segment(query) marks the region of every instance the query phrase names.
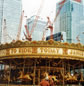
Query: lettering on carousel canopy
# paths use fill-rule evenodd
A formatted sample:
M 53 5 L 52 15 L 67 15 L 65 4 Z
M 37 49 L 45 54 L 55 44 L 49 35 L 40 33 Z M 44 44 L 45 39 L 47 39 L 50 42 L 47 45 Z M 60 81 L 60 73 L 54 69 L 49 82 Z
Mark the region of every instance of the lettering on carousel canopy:
M 40 47 L 35 48 L 37 47 L 30 47 L 28 48 L 14 48 L 10 49 L 10 55 L 23 54 L 23 55 L 26 54 L 52 54 L 50 55 L 56 54 L 54 55 L 59 54 L 63 54 L 63 49 L 61 48 L 47 48 L 43 47 L 45 48 L 42 47 L 38 48 Z
M 76 56 L 80 56 L 84 57 L 84 51 L 78 50 L 68 49 L 68 55 Z
M 0 50 L 0 57 L 6 56 L 10 56 L 14 55 L 12 56 L 17 55 L 61 55 L 65 56 L 63 55 L 73 56 L 84 57 L 84 51 L 72 49 L 61 48 L 47 47 L 23 47 L 21 48 L 12 48 L 8 49 Z
M 32 48 L 30 47 L 28 48 L 11 48 L 9 52 L 9 55 L 13 55 L 22 54 L 32 54 Z
M 9 52 L 10 52 L 9 55 L 17 55 L 15 54 L 19 55 L 17 54 L 24 54 L 22 55 L 27 54 L 53 54 L 51 55 L 56 54 L 63 54 L 63 52 L 62 48 L 47 48 L 43 47 L 45 48 L 41 47 L 31 47 L 27 48 L 11 48 Z
M 49 48 L 45 47 L 42 47 L 38 48 L 38 54 L 49 54 L 53 55 L 54 53 L 54 55 L 58 54 L 62 55 L 63 53 L 63 49 L 61 48 Z
M 2 56 L 6 56 L 7 52 L 6 54 L 6 50 L 0 50 L 0 58 Z
M 71 49 L 59 48 L 43 47 L 30 47 L 26 48 L 27 47 L 23 48 L 11 48 L 10 51 L 9 55 L 21 55 L 21 54 L 25 55 L 28 54 L 26 55 L 31 54 L 35 54 L 40 55 L 38 54 L 43 55 L 41 54 L 46 55 L 64 55 L 73 56 L 77 56 L 84 57 L 84 51 Z

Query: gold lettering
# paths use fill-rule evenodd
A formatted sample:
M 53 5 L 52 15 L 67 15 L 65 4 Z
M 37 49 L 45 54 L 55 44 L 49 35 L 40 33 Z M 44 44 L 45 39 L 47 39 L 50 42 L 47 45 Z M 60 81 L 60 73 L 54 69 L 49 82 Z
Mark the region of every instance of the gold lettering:
M 51 50 L 52 53 L 56 53 L 56 50 L 54 49 Z
M 43 51 L 43 48 L 40 48 L 42 54 Z
M 0 50 L 0 56 L 5 56 L 6 54 L 6 50 Z
M 48 49 L 49 48 L 45 49 L 47 48 L 44 48 L 44 52 L 46 53 Z
M 9 49 L 6 50 L 6 55 L 9 55 Z
M 32 48 L 32 53 L 37 53 L 37 48 L 35 47 Z
M 31 53 L 31 48 L 19 48 L 19 53 Z
M 13 54 L 17 52 L 16 48 L 12 48 L 11 50 L 11 54 Z
M 37 54 L 35 53 L 39 54 L 50 55 L 71 55 L 72 57 L 75 56 L 84 57 L 84 51 L 80 50 L 71 49 L 61 48 L 56 48 L 52 47 L 54 48 L 48 47 L 23 47 L 21 48 L 17 48 L 5 49 L 7 50 L 3 49 L 5 50 L 0 50 L 0 56 L 8 55 L 12 55 L 16 54 L 14 55 L 18 54 L 16 55 L 25 54 Z

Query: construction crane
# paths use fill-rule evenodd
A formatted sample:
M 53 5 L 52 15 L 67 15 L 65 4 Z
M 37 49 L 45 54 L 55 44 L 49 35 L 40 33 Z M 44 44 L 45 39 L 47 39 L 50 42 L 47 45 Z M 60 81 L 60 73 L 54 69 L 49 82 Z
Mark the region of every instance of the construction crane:
M 53 39 L 53 24 L 50 19 L 51 18 L 47 17 L 48 20 L 46 25 L 43 31 L 43 35 L 42 40 L 43 42 L 45 40 L 45 36 L 46 32 L 48 29 L 49 27 L 50 31 L 50 39 Z
M 32 26 L 32 28 L 30 32 L 29 33 L 29 28 L 28 28 L 26 24 L 25 27 L 25 28 L 27 35 L 24 33 L 25 38 L 29 41 L 33 40 L 32 39 L 32 36 L 31 38 L 33 31 L 34 33 L 34 30 L 37 24 L 39 18 L 38 14 L 39 16 L 41 12 L 43 7 L 44 1 L 45 0 L 42 0 L 40 7 L 38 10 L 36 17 Z
M 79 43 L 80 43 L 79 34 L 76 38 L 76 39 L 78 42 Z
M 80 38 L 78 37 L 82 34 L 84 34 L 84 32 L 81 33 L 80 33 L 76 36 L 76 40 L 77 40 L 79 44 L 80 42 Z
M 51 22 L 49 17 L 47 17 L 48 21 L 48 25 L 49 24 L 47 28 L 51 29 L 50 30 L 50 39 L 53 39 L 53 24 Z
M 53 39 L 53 24 L 56 20 L 61 10 L 64 5 L 64 3 L 67 1 L 65 0 L 61 1 L 59 4 L 60 6 L 56 14 L 53 22 L 52 23 L 49 17 L 47 17 L 48 21 L 49 26 L 48 24 L 47 26 L 49 27 L 46 27 L 50 29 L 50 39 Z M 44 32 L 43 31 L 43 33 L 44 33 Z M 44 36 L 44 35 L 43 34 L 43 36 Z
M 3 41 L 5 44 L 7 40 L 6 36 L 7 38 L 7 34 L 6 23 L 6 19 L 4 19 L 3 24 L 3 30 L 2 31 L 3 35 L 2 33 Z
M 18 28 L 18 32 L 16 37 L 16 41 L 21 39 L 20 38 L 20 37 L 22 25 L 24 15 L 24 11 L 23 10 L 21 14 L 20 23 Z
M 45 41 L 45 37 L 46 31 L 49 29 L 45 28 L 47 29 L 44 29 L 43 34 L 42 41 Z
M 30 36 L 29 31 L 27 25 L 25 25 L 25 29 L 27 34 L 27 36 L 24 31 L 24 34 L 26 39 L 30 41 L 32 40 L 31 35 Z
M 73 0 L 79 3 L 81 3 L 83 1 L 81 0 Z
M 3 37 L 3 40 L 5 44 L 7 42 L 7 38 L 10 38 L 8 39 L 12 40 L 12 37 L 8 35 L 10 34 L 7 33 L 6 20 L 7 19 L 4 19 L 3 24 L 3 35 L 2 33 Z
M 59 5 L 60 6 L 59 9 L 58 9 L 54 19 L 54 20 L 53 24 L 55 22 L 61 10 L 64 5 L 64 3 L 67 1 L 65 0 L 64 0 L 60 2 Z

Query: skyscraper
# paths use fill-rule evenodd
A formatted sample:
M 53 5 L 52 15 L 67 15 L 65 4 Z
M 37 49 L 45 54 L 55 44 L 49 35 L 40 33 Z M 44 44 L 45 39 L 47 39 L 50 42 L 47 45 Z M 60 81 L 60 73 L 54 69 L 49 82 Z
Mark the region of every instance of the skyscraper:
M 3 10 L 2 12 L 3 8 L 3 0 L 0 0 L 0 44 L 1 42 L 1 35 L 2 29 L 1 31 L 2 26 L 2 22 Z
M 36 16 L 32 16 L 31 18 L 27 19 L 27 23 L 29 32 L 31 33 L 31 30 L 32 32 L 32 40 L 36 40 L 37 41 L 42 40 L 43 34 L 43 30 L 44 30 L 47 23 L 46 21 L 38 16 L 37 15 L 38 18 L 36 20 Z M 35 30 L 32 31 L 33 28 Z
M 61 31 L 66 32 L 66 38 L 67 42 L 71 43 L 75 43 L 79 42 L 84 44 L 84 33 L 83 35 L 84 29 L 84 9 L 83 0 L 63 0 L 61 4 L 61 2 L 59 3 L 57 3 L 57 8 L 56 8 L 58 11 L 61 6 L 63 7 L 61 9 L 59 15 L 55 23 L 55 33 L 58 32 L 63 32 Z M 66 2 L 63 2 L 64 1 Z
M 17 34 L 20 21 L 20 19 L 22 8 L 22 0 L 0 0 L 0 41 L 1 43 L 13 41 L 11 40 L 16 39 L 16 36 Z M 6 24 L 5 27 L 7 28 L 3 29 L 4 27 L 4 18 L 6 20 L 5 23 Z M 4 37 L 5 36 L 7 37 Z

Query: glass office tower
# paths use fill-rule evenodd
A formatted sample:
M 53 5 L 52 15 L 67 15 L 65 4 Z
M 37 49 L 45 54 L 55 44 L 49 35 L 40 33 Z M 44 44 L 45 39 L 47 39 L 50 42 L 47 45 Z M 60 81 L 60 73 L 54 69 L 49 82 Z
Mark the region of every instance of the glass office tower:
M 17 34 L 20 21 L 21 14 L 22 10 L 22 0 L 0 0 L 0 40 L 2 43 L 6 42 L 10 42 L 14 39 L 16 39 L 16 36 Z M 3 30 L 4 26 L 4 18 L 6 21 L 5 20 L 6 24 L 6 28 L 4 29 Z M 7 37 L 4 37 L 5 36 Z
M 32 33 L 32 40 L 34 40 L 38 41 L 42 40 L 43 34 L 43 30 L 45 29 L 47 22 L 48 21 L 46 21 L 42 18 L 39 17 L 39 15 L 37 20 L 36 16 L 32 16 L 31 18 L 27 19 L 27 23 L 29 32 L 31 33 L 33 27 L 34 25 L 34 29 Z
M 66 38 L 67 42 L 72 43 L 78 43 L 79 42 L 84 44 L 84 32 L 83 34 L 84 30 L 84 6 L 82 0 L 66 0 L 66 1 L 63 6 L 55 23 L 55 33 L 58 32 L 63 32 L 61 31 L 66 32 Z M 59 10 L 59 9 L 61 5 L 60 6 L 58 2 L 57 6 L 57 10 Z M 78 41 L 79 40 L 81 41 Z
M 3 12 L 3 0 L 0 0 L 0 42 L 1 44 L 1 40 L 2 34 L 1 36 L 2 33 L 2 29 L 1 31 L 2 26 L 2 22 Z

